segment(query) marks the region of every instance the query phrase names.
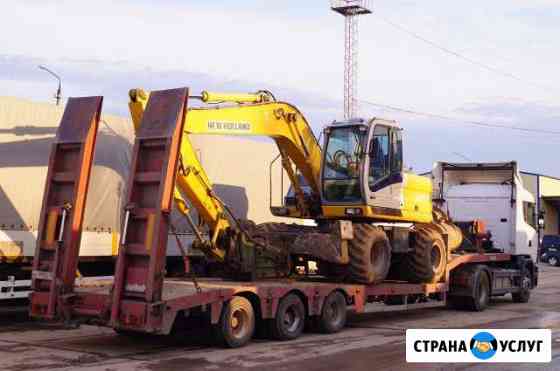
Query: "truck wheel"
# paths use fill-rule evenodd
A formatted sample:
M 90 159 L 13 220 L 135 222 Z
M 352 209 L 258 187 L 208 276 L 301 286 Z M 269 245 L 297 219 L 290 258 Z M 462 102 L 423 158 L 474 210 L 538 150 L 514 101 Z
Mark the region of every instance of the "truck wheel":
M 277 340 L 293 340 L 300 336 L 303 331 L 305 323 L 305 308 L 303 302 L 297 295 L 292 293 L 282 298 L 279 304 L 275 318 L 270 321 L 270 332 L 273 338 Z
M 514 303 L 526 303 L 529 301 L 531 292 L 531 281 L 530 276 L 526 275 L 522 278 L 520 291 L 515 293 L 512 293 L 512 299 Z
M 375 227 L 369 224 L 361 224 L 355 223 L 353 227 L 354 238 L 349 242 L 349 269 L 352 280 L 358 282 L 368 284 L 378 283 L 384 280 L 387 276 L 389 270 L 391 257 L 391 249 L 388 238 L 382 228 Z
M 447 251 L 443 240 L 440 234 L 432 229 L 419 226 L 415 226 L 416 235 L 413 250 L 404 257 L 402 265 L 404 269 L 403 275 L 406 280 L 413 283 L 432 282 L 432 283 L 440 281 L 445 274 L 447 263 Z
M 473 296 L 471 297 L 464 297 L 466 309 L 473 311 L 483 311 L 488 305 L 490 298 L 490 280 L 488 275 L 482 268 L 476 268 L 473 273 L 474 274 L 473 281 L 474 279 Z
M 217 339 L 221 344 L 231 348 L 235 348 L 243 346 L 249 342 L 253 335 L 255 328 L 255 315 L 252 305 L 248 299 L 240 296 L 235 296 L 224 305 L 219 321 L 215 328 Z
M 324 302 L 318 324 L 321 332 L 326 333 L 335 333 L 340 331 L 346 325 L 347 311 L 346 299 L 343 294 L 337 290 L 328 295 Z
M 550 256 L 548 259 L 548 263 L 552 266 L 559 266 L 560 264 L 560 263 L 559 259 L 555 256 Z

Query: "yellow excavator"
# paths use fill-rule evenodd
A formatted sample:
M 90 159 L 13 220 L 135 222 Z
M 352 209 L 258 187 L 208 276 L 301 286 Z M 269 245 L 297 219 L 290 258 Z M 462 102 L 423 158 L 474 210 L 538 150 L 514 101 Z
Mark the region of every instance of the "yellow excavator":
M 184 119 L 184 132 L 181 144 L 179 169 L 176 177 L 174 197 L 177 208 L 187 219 L 196 236 L 193 246 L 215 261 L 220 262 L 236 273 L 249 273 L 251 277 L 284 276 L 290 273 L 299 262 L 316 261 L 321 274 L 363 283 L 377 283 L 389 277 L 414 282 L 437 282 L 443 277 L 449 252 L 460 245 L 461 231 L 449 222 L 444 213 L 432 209 L 432 189 L 430 179 L 403 171 L 402 131 L 396 122 L 377 118 L 334 122 L 324 129 L 323 150 L 305 118 L 297 108 L 290 104 L 277 101 L 269 91 L 262 91 L 252 94 L 223 94 L 204 91 L 197 98 L 207 104 L 203 107 L 189 108 Z M 291 218 L 314 219 L 316 227 L 281 223 L 265 223 L 260 225 L 236 219 L 225 203 L 216 195 L 189 139 L 189 134 L 204 134 L 271 137 L 279 149 L 282 166 L 290 181 L 291 187 L 282 205 L 270 208 L 273 215 Z M 129 94 L 129 106 L 134 124 L 138 130 L 150 94 L 142 89 L 132 89 Z M 195 208 L 208 233 L 207 239 L 200 225 L 195 225 L 189 213 L 189 205 Z

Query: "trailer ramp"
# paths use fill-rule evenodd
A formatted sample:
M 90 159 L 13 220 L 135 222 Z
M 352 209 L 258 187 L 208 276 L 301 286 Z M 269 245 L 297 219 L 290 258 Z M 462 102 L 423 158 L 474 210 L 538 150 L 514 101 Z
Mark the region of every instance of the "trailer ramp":
M 173 192 L 179 160 L 180 145 L 187 108 L 188 88 L 152 91 L 136 137 L 127 192 L 127 202 L 118 257 L 115 272 L 110 313 L 110 325 L 115 328 L 140 327 L 149 332 L 160 328 L 164 311 L 162 297 L 165 268 L 166 249 Z
M 86 199 L 102 105 L 102 97 L 85 97 L 83 98 L 69 98 L 51 150 L 40 218 L 35 256 L 33 264 L 30 315 L 37 318 L 52 319 L 59 315 L 58 298 L 72 293 L 78 265 L 79 252 Z

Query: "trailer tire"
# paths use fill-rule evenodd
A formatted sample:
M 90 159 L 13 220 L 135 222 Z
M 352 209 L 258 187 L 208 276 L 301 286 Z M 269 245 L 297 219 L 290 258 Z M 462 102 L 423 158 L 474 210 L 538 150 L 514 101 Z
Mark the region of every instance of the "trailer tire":
M 490 289 L 490 278 L 486 271 L 479 266 L 474 268 L 473 275 L 473 296 L 465 297 L 465 305 L 466 309 L 473 311 L 481 311 L 485 310 L 489 303 L 491 294 Z
M 255 315 L 254 310 L 250 301 L 244 297 L 239 296 L 235 296 L 223 306 L 219 321 L 215 327 L 215 331 L 218 342 L 222 345 L 231 348 L 236 348 L 241 347 L 248 343 L 253 336 L 255 329 Z
M 293 340 L 300 336 L 303 331 L 305 324 L 306 311 L 303 303 L 299 296 L 293 293 L 292 293 L 285 296 L 281 299 L 277 309 L 276 315 L 270 322 L 270 333 L 274 339 L 283 341 L 286 340 Z
M 526 274 L 525 274 L 522 279 L 520 292 L 512 293 L 512 299 L 514 303 L 526 303 L 530 300 L 531 290 L 531 278 Z
M 412 252 L 406 254 L 402 262 L 402 273 L 407 281 L 414 283 L 420 283 L 429 282 L 433 283 L 438 282 L 442 279 L 445 274 L 447 263 L 447 250 L 443 239 L 439 233 L 431 228 L 418 225 L 415 228 L 415 240 Z
M 374 284 L 383 281 L 387 276 L 389 270 L 391 258 L 391 247 L 388 239 L 382 228 L 363 223 L 355 223 L 353 227 L 354 238 L 349 242 L 349 270 L 351 278 L 354 281 L 366 284 Z
M 339 332 L 343 328 L 345 327 L 347 316 L 347 305 L 345 296 L 340 291 L 333 291 L 328 295 L 323 304 L 321 314 L 318 318 L 318 326 L 320 331 L 327 334 Z

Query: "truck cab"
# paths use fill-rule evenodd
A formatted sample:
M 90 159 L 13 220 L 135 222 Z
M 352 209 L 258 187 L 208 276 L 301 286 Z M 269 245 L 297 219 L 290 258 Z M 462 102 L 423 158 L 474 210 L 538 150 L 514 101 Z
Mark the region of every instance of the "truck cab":
M 512 255 L 530 255 L 535 262 L 538 252 L 538 240 L 536 226 L 535 197 L 523 186 L 516 161 L 502 163 L 456 163 L 436 162 L 431 174 L 434 186 L 433 200 L 449 214 L 454 222 L 465 222 L 477 219 L 483 221 L 491 235 L 494 247 Z

